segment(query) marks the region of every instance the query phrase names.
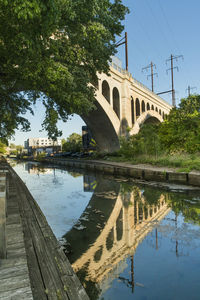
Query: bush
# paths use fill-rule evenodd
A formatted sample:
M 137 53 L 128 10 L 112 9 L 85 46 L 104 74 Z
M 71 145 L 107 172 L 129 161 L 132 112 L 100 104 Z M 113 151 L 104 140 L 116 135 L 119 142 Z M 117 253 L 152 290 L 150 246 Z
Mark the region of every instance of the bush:
M 140 131 L 137 135 L 130 136 L 128 139 L 124 137 L 123 136 L 120 140 L 120 149 L 119 153 L 125 157 L 132 157 L 140 155 L 149 155 L 157 157 L 159 154 L 163 152 L 163 151 L 158 132 L 159 125 L 157 124 L 144 124 Z

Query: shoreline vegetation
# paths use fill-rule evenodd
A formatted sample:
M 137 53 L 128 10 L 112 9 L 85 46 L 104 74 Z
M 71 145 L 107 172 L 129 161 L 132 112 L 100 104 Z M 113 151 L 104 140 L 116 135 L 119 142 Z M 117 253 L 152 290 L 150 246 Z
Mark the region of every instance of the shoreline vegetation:
M 194 170 L 196 171 L 200 171 L 200 153 L 192 154 L 188 154 L 186 153 L 170 155 L 168 154 L 163 154 L 156 157 L 152 155 L 140 155 L 132 157 L 125 157 L 118 154 L 114 154 L 109 154 L 104 155 L 98 154 L 94 156 L 90 158 L 92 159 L 102 159 L 107 161 L 116 162 L 123 162 L 128 163 L 134 165 L 141 164 L 145 164 L 158 167 L 162 167 L 175 168 L 177 169 L 177 172 L 190 172 Z

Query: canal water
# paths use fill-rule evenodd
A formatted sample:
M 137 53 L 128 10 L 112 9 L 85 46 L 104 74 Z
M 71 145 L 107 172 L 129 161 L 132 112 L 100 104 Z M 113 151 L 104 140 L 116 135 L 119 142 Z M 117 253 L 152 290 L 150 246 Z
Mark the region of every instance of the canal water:
M 87 173 L 77 170 L 64 169 L 36 163 L 18 163 L 13 167 L 25 183 L 38 203 L 58 240 L 63 244 L 64 250 L 78 276 L 86 290 L 91 300 L 121 300 L 138 299 L 145 300 L 200 299 L 200 195 L 198 191 L 174 191 L 136 183 L 130 180 L 97 174 Z

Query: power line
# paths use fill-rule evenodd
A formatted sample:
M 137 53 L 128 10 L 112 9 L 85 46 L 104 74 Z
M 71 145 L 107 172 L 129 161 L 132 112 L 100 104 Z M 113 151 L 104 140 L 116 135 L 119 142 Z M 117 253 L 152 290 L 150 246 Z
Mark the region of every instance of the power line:
M 146 3 L 149 10 L 152 16 L 152 18 L 154 21 L 154 22 L 156 25 L 161 34 L 161 38 L 162 37 L 164 42 L 166 43 L 167 40 L 170 44 L 170 41 L 162 28 L 160 22 L 158 20 L 157 16 L 154 12 L 148 0 L 145 0 L 145 4 Z
M 162 58 L 159 51 L 158 50 L 158 46 L 157 48 L 153 42 L 152 44 L 152 36 L 150 36 L 147 30 L 146 29 L 146 28 L 138 17 L 137 13 L 136 15 L 135 13 L 135 20 L 136 20 L 134 28 L 136 28 L 137 25 L 138 29 L 140 29 L 142 36 L 144 32 L 145 36 L 146 34 L 146 39 L 148 39 L 149 43 L 149 45 L 151 45 L 153 52 L 156 53 L 156 57 L 159 57 L 162 61 Z M 145 57 L 149 58 L 150 58 L 149 56 L 147 57 L 148 53 L 143 50 L 144 49 L 140 47 L 140 50 L 141 48 L 143 53 L 144 53 Z M 138 30 L 137 31 L 138 33 Z
M 161 11 L 164 18 L 170 34 L 171 40 L 173 40 L 173 45 L 174 43 L 175 47 L 178 51 L 179 52 L 181 52 L 180 49 L 178 42 L 178 41 L 177 37 L 176 39 L 174 33 L 173 28 L 170 24 L 170 22 L 169 22 L 163 6 L 163 4 L 161 4 L 161 0 L 158 0 L 158 3 Z M 187 63 L 187 61 L 185 61 L 185 65 L 186 71 L 184 68 L 183 70 L 183 74 L 184 72 L 183 76 L 185 79 L 185 81 L 188 77 L 188 74 L 191 74 L 191 71 Z
M 173 31 L 168 21 L 168 19 L 166 15 L 162 5 L 161 4 L 160 0 L 158 0 L 159 6 L 161 11 L 166 23 L 170 33 L 170 37 L 171 36 L 173 40 L 173 44 L 176 44 L 176 47 L 179 52 L 180 52 L 177 42 L 177 41 L 174 36 Z
M 147 80 L 150 76 L 151 78 L 152 88 L 152 92 L 154 92 L 154 76 L 155 74 L 158 78 L 158 74 L 156 73 L 154 73 L 153 69 L 155 68 L 156 70 L 156 65 L 152 62 L 146 67 L 142 68 L 142 73 L 145 69 L 147 71 L 150 67 L 151 71 L 151 74 L 149 75 L 147 75 Z

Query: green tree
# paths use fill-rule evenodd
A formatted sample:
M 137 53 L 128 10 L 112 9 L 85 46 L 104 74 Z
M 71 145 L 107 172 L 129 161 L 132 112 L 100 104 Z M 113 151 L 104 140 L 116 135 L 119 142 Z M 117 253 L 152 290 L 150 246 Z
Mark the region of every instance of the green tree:
M 22 154 L 22 151 L 24 147 L 21 145 L 16 145 L 16 149 L 18 154 Z
M 64 143 L 63 144 L 63 148 L 62 148 L 64 152 L 72 151 L 75 152 L 81 151 L 82 147 L 82 136 L 76 133 L 72 133 L 67 139 L 68 140 Z
M 4 154 L 6 151 L 6 144 L 4 144 L 4 143 L 0 141 L 0 154 Z
M 136 155 L 142 155 L 140 154 L 149 155 L 153 155 L 157 157 L 158 155 L 161 151 L 161 146 L 158 134 L 159 123 L 157 124 L 158 123 L 154 124 L 144 124 L 141 128 L 138 134 L 130 136 L 127 138 L 122 138 L 121 141 L 121 145 L 120 152 L 123 156 L 128 157 L 133 157 Z
M 16 149 L 16 145 L 14 143 L 10 143 L 10 145 L 9 145 L 11 149 Z
M 179 152 L 181 151 L 190 153 L 199 152 L 200 150 L 200 95 L 192 95 L 187 98 L 182 99 L 178 108 L 173 108 L 165 121 L 160 125 L 159 132 L 159 137 L 163 146 L 171 152 Z
M 0 137 L 10 137 L 16 129 L 20 128 L 25 131 L 30 130 L 30 122 L 23 116 L 28 110 L 33 114 L 32 105 L 38 101 L 42 102 L 46 109 L 46 116 L 42 127 L 48 131 L 49 137 L 54 139 L 61 134 L 56 125 L 59 118 L 66 122 L 69 115 L 76 113 L 81 115 L 87 114 L 90 109 L 94 108 L 94 102 L 95 88 L 88 84 L 97 81 L 96 72 L 108 72 L 110 56 L 116 54 L 115 38 L 122 33 L 123 27 L 121 23 L 128 11 L 121 0 L 37 0 L 0 0 L 0 99 L 1 103 L 0 118 Z

